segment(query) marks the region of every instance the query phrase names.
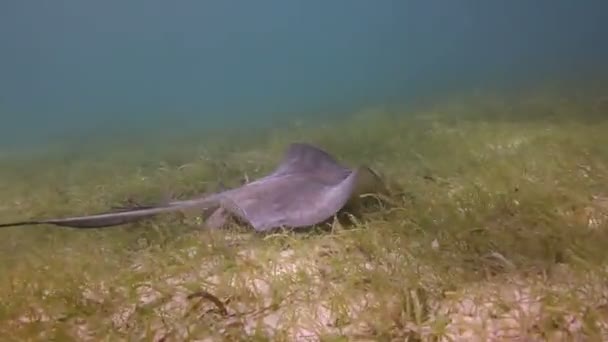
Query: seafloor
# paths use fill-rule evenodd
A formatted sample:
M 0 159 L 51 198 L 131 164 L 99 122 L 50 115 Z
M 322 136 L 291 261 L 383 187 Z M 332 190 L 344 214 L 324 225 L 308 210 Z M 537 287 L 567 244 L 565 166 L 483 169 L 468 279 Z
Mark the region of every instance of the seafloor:
M 199 217 L 173 215 L 129 226 L 84 231 L 46 226 L 7 228 L 0 231 L 0 337 L 7 340 L 153 340 L 157 341 L 214 340 L 418 340 L 427 341 L 558 340 L 606 340 L 608 336 L 608 269 L 608 100 L 599 93 L 532 91 L 515 95 L 488 94 L 454 98 L 408 110 L 368 110 L 349 117 L 348 121 L 306 122 L 233 140 L 229 134 L 183 139 L 173 144 L 130 141 L 83 150 L 55 148 L 28 156 L 12 151 L 0 155 L 0 222 L 102 211 L 127 201 L 149 202 L 171 197 L 180 198 L 253 179 L 272 169 L 289 143 L 299 140 L 318 144 L 349 165 L 367 163 L 379 171 L 392 188 L 391 206 L 365 214 L 353 227 L 334 224 L 331 232 L 298 234 L 286 233 L 261 236 L 239 226 L 224 230 L 205 230 Z

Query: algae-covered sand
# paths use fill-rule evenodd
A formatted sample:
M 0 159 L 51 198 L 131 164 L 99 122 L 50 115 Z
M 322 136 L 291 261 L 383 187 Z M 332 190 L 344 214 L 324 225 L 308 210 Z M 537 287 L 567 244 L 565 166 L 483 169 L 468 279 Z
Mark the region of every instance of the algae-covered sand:
M 184 140 L 172 145 L 131 144 L 96 150 L 91 155 L 58 149 L 30 157 L 12 153 L 2 154 L 0 173 L 0 219 L 4 222 L 33 217 L 61 216 L 97 212 L 129 200 L 149 202 L 168 196 L 180 198 L 259 177 L 274 167 L 288 144 L 294 141 L 314 142 L 348 164 L 367 163 L 382 174 L 393 189 L 392 206 L 368 212 L 351 228 L 336 223 L 331 232 L 287 233 L 262 236 L 241 227 L 218 231 L 202 229 L 196 216 L 170 216 L 130 226 L 81 231 L 54 227 L 8 228 L 0 231 L 0 335 L 3 340 L 162 340 L 169 341 L 202 340 L 346 341 L 351 340 L 437 340 L 484 341 L 517 338 L 528 340 L 605 340 L 608 332 L 608 271 L 605 266 L 608 255 L 608 119 L 608 102 L 599 95 L 534 91 L 516 96 L 482 95 L 463 97 L 405 111 L 376 110 L 359 113 L 346 122 L 306 123 L 234 140 L 228 135 Z

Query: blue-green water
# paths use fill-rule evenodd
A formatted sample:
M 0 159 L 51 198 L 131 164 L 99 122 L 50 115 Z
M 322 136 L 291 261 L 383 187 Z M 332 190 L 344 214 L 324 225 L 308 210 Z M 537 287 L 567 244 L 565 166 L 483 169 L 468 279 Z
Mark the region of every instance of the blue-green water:
M 604 76 L 608 62 L 608 2 L 599 0 L 479 1 L 470 0 L 284 1 L 66 1 L 36 1 L 4 0 L 0 5 L 0 144 L 18 146 L 44 143 L 58 137 L 78 137 L 82 139 L 115 131 L 144 133 L 159 129 L 175 133 L 185 126 L 191 131 L 240 126 L 254 128 L 310 116 L 342 115 L 367 106 L 407 104 L 422 96 L 426 98 L 456 90 L 522 85 L 547 80 Z

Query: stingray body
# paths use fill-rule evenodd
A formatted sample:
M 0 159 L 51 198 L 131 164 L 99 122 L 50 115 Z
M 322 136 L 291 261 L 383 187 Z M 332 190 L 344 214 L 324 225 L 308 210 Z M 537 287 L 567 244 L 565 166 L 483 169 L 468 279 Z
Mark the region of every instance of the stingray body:
M 363 193 L 377 191 L 384 188 L 380 179 L 370 168 L 363 166 L 353 169 L 343 166 L 325 151 L 312 145 L 303 143 L 293 143 L 288 148 L 278 167 L 270 174 L 239 187 L 187 200 L 174 201 L 153 206 L 126 208 L 116 211 L 93 215 L 64 218 L 26 221 L 4 224 L 0 224 L 0 227 L 46 224 L 77 228 L 95 228 L 122 225 L 165 213 L 192 210 L 210 214 L 205 222 L 210 227 L 222 227 L 231 216 L 251 226 L 257 231 L 267 231 L 277 228 L 296 228 L 309 227 L 331 219 L 351 201 Z

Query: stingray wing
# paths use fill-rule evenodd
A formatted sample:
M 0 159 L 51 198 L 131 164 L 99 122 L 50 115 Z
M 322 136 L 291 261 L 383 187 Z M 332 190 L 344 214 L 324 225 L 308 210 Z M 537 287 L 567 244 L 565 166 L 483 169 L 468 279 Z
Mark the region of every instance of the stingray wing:
M 222 206 L 235 215 L 246 221 L 257 231 L 265 231 L 282 226 L 290 228 L 306 227 L 321 223 L 331 218 L 343 208 L 354 197 L 374 187 L 375 174 L 366 167 L 360 167 L 353 171 L 340 181 L 336 182 L 328 182 L 325 178 L 305 173 L 271 177 L 263 182 L 253 183 L 227 194 L 222 202 Z
M 223 209 L 245 221 L 258 231 L 265 231 L 282 226 L 292 228 L 311 226 L 328 220 L 341 210 L 352 199 L 363 192 L 373 192 L 384 187 L 377 174 L 367 167 L 361 166 L 354 171 L 339 164 L 331 155 L 319 148 L 305 143 L 295 143 L 290 145 L 278 167 L 269 175 L 236 189 L 222 193 L 221 205 Z
M 276 169 L 265 178 L 269 178 L 288 175 L 301 174 L 315 175 L 324 179 L 330 182 L 340 182 L 350 173 L 350 169 L 343 166 L 339 163 L 329 154 L 325 151 L 309 144 L 301 143 L 293 143 L 288 148 L 282 160 Z

